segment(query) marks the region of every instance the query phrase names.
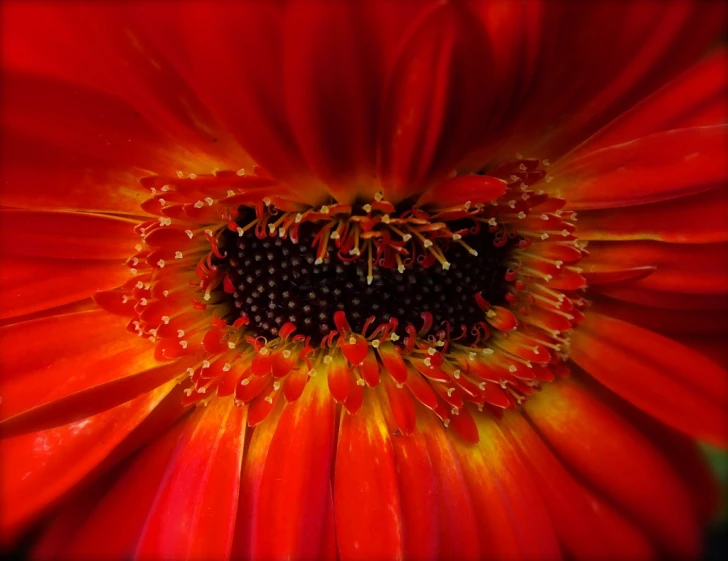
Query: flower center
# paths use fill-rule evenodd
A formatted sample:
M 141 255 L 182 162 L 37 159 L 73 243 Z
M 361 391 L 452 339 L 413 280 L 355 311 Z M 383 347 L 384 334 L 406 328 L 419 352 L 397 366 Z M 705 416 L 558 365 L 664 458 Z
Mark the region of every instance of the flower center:
M 513 238 L 505 238 L 505 243 L 499 243 L 496 235 L 473 220 L 460 219 L 443 225 L 448 231 L 464 231 L 468 249 L 448 238 L 436 240 L 438 251 L 447 258 L 447 269 L 428 252 L 419 254 L 404 247 L 405 260 L 414 261 L 410 267 L 388 268 L 379 263 L 372 267 L 370 279 L 369 263 L 363 259 L 341 259 L 337 257 L 336 239 L 329 238 L 326 247 L 327 258 L 318 260 L 317 237 L 322 227 L 308 221 L 300 225 L 296 241 L 278 236 L 259 238 L 253 228 L 246 229 L 242 237 L 228 228 L 221 233 L 220 246 L 227 256 L 219 264 L 228 266 L 234 291 L 231 295 L 231 323 L 238 317 L 247 317 L 250 322 L 248 326 L 256 336 L 273 339 L 287 322 L 297 325 L 297 331 L 317 344 L 335 328 L 334 313 L 343 311 L 354 332 L 362 332 L 371 317 L 375 324 L 387 323 L 393 318 L 398 321 L 397 335 L 405 336 L 404 327 L 409 324 L 421 325 L 423 311 L 432 314 L 432 327 L 464 334 L 463 341 L 473 342 L 478 334 L 474 327 L 483 321 L 483 311 L 477 304 L 476 295 L 495 305 L 505 304 L 507 260 L 515 243 Z M 243 228 L 256 220 L 253 208 L 241 207 L 236 223 Z M 400 218 L 390 217 L 391 224 L 401 223 L 407 229 L 407 218 Z M 359 208 L 353 211 L 352 217 L 366 217 L 366 210 Z
M 523 159 L 503 164 L 485 176 L 477 174 L 454 175 L 410 201 L 393 204 L 380 192 L 371 200 L 350 205 L 334 202 L 322 206 L 264 175 L 227 171 L 200 176 L 152 177 L 141 179 L 152 195 L 141 207 L 156 217 L 136 226 L 142 241 L 127 262 L 134 277 L 119 289 L 95 295 L 99 306 L 130 318 L 128 329 L 154 343 L 158 360 L 175 360 L 174 376 L 184 387 L 184 404 L 229 397 L 239 406 L 249 406 L 248 425 L 261 423 L 281 401 L 295 402 L 313 377 L 324 375 L 331 398 L 350 414 L 357 414 L 365 399 L 386 400 L 401 434 L 411 434 L 415 426 L 415 412 L 427 409 L 469 442 L 479 440 L 474 414 L 487 409 L 497 416 L 502 409 L 517 406 L 543 384 L 567 373 L 570 332 L 583 318 L 584 301 L 579 290 L 586 284 L 578 264 L 585 246 L 575 238 L 575 213 L 563 210 L 565 201 L 548 196 L 537 184 L 548 179 L 544 162 Z

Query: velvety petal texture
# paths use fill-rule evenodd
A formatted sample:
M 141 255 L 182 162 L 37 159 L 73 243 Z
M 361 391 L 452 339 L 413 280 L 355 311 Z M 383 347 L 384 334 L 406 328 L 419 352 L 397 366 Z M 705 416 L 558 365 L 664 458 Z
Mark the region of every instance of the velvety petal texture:
M 367 1 L 299 0 L 72 2 L 3 2 L 1 13 L 3 83 L 0 206 L 0 553 L 41 559 L 572 560 L 699 558 L 703 528 L 712 520 L 719 493 L 697 442 L 728 446 L 728 263 L 728 52 L 723 44 L 728 5 L 722 2 L 638 0 Z M 287 304 L 286 318 L 271 329 L 266 321 L 285 308 L 275 297 L 310 281 L 311 291 Z M 316 279 L 334 259 L 339 277 L 360 267 L 345 290 Z M 432 324 L 438 308 L 420 302 L 435 293 L 454 319 Z M 402 319 L 375 317 L 387 299 L 396 300 Z M 248 315 L 246 288 L 271 296 Z M 345 307 L 363 302 L 373 319 L 346 317 Z M 400 275 L 390 294 L 378 284 L 381 272 Z M 483 289 L 464 305 L 458 294 L 479 281 Z M 450 258 L 457 251 L 473 260 L 463 267 Z M 302 260 L 312 268 L 288 283 Z M 319 293 L 331 296 L 331 319 Z

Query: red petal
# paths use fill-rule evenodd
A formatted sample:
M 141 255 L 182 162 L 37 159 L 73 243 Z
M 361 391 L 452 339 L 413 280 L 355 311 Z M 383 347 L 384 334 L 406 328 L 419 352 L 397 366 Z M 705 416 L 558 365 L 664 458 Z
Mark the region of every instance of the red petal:
M 486 313 L 486 321 L 500 331 L 511 331 L 517 326 L 518 321 L 513 313 L 509 310 L 500 306 L 491 306 Z
M 618 416 L 578 385 L 568 380 L 561 383 L 545 385 L 541 393 L 526 401 L 525 410 L 541 434 L 572 468 L 625 511 L 644 524 L 657 542 L 664 546 L 665 551 L 687 559 L 699 548 L 700 538 L 697 525 L 686 490 L 665 461 L 644 437 Z
M 453 560 L 480 559 L 481 549 L 473 504 L 459 462 L 451 444 L 452 437 L 433 415 L 428 414 L 423 417 L 423 435 L 432 464 L 437 495 L 439 519 L 439 541 L 440 558 Z
M 485 389 L 483 392 L 483 396 L 486 402 L 498 408 L 509 408 L 513 404 L 507 393 L 495 382 L 485 382 Z
M 51 259 L 47 258 L 39 259 L 30 257 L 11 256 L 0 259 L 0 263 L 3 273 L 0 277 L 0 318 L 9 318 L 44 310 L 78 301 L 91 296 L 97 291 L 112 289 L 122 284 L 131 277 L 129 270 L 121 261 L 105 260 Z
M 634 426 L 640 429 L 641 433 L 658 449 L 674 471 L 681 479 L 684 487 L 691 495 L 694 509 L 701 523 L 714 519 L 721 502 L 718 481 L 709 464 L 701 445 L 691 438 L 672 429 L 632 406 L 599 384 L 591 390 Z
M 383 381 L 389 405 L 398 428 L 404 435 L 410 435 L 415 430 L 416 422 L 416 415 L 415 404 L 409 392 L 405 389 L 397 386 L 389 376 L 384 376 Z
M 632 324 L 638 325 L 647 329 L 669 335 L 691 334 L 700 335 L 717 334 L 728 330 L 728 317 L 724 310 L 673 310 L 649 307 L 633 303 L 624 302 L 607 298 L 595 298 L 590 309 L 600 314 L 607 315 Z
M 481 439 L 477 448 L 453 438 L 452 445 L 458 456 L 465 481 L 470 492 L 481 542 L 487 550 L 490 559 L 561 559 L 561 552 L 549 516 L 525 467 L 497 426 L 497 421 L 486 415 L 480 414 L 475 417 Z
M 586 280 L 589 286 L 619 283 L 627 281 L 633 281 L 642 279 L 650 275 L 655 272 L 656 268 L 651 266 L 635 267 L 627 267 L 615 270 L 599 270 L 599 264 L 592 264 L 590 260 L 586 267 L 588 270 L 581 273 Z
M 296 401 L 301 395 L 308 380 L 308 369 L 302 366 L 295 370 L 286 378 L 283 387 L 283 391 L 285 398 L 288 402 Z
M 187 421 L 187 429 L 181 438 L 148 517 L 135 556 L 145 558 L 227 558 L 231 553 L 240 484 L 240 473 L 245 435 L 246 409 L 233 406 L 233 399 L 214 399 L 205 407 L 199 407 Z
M 272 364 L 272 374 L 274 378 L 281 378 L 289 374 L 298 360 L 296 356 L 291 354 L 286 358 L 284 351 L 275 351 L 272 356 L 273 361 Z
M 461 175 L 442 181 L 424 193 L 417 201 L 417 205 L 424 205 L 433 204 L 438 208 L 444 208 L 463 205 L 469 202 L 474 203 L 485 203 L 496 199 L 505 193 L 506 181 L 493 177 L 474 174 L 470 175 Z
M 138 235 L 133 232 L 133 228 L 138 222 L 111 216 L 85 213 L 50 212 L 9 209 L 0 209 L 0 241 L 3 253 L 31 257 L 47 257 L 63 259 L 126 259 L 137 251 L 133 248 L 140 240 Z
M 479 441 L 480 437 L 477 426 L 474 419 L 467 406 L 460 409 L 457 414 L 452 414 L 450 417 L 450 423 L 449 427 L 464 440 L 469 443 L 475 444 Z
M 728 262 L 718 257 L 728 253 L 728 243 L 689 245 L 670 244 L 647 241 L 633 241 L 629 242 L 597 242 L 589 245 L 589 258 L 585 260 L 583 265 L 586 278 L 590 279 L 590 273 L 604 273 L 648 266 L 656 267 L 655 271 L 638 282 L 632 283 L 631 286 L 652 290 L 722 295 L 728 292 Z
M 368 343 L 364 337 L 360 335 L 354 334 L 348 336 L 344 336 L 344 340 L 341 345 L 342 351 L 349 363 L 353 366 L 361 365 L 366 358 L 369 350 Z
M 552 279 L 548 281 L 548 287 L 563 290 L 575 290 L 584 287 L 586 284 L 586 280 L 582 275 L 578 273 L 576 268 L 567 267 L 561 269 Z
M 719 187 L 696 195 L 651 204 L 622 208 L 617 211 L 612 209 L 596 210 L 579 213 L 578 230 L 579 238 L 585 240 L 656 240 L 677 243 L 710 243 L 728 240 L 728 195 L 727 190 Z
M 370 348 L 364 361 L 359 368 L 359 370 L 363 378 L 369 387 L 374 387 L 379 383 L 380 377 L 379 363 L 378 362 L 374 350 Z
M 331 394 L 337 402 L 341 403 L 345 401 L 349 393 L 349 384 L 354 383 L 347 364 L 343 357 L 338 356 L 333 358 L 332 362 L 326 367 L 327 371 L 328 386 Z
M 296 185 L 297 199 L 305 198 L 315 204 L 327 194 L 322 185 L 310 176 L 307 166 L 295 139 L 285 109 L 285 92 L 283 76 L 283 55 L 285 40 L 283 25 L 285 20 L 283 8 L 275 4 L 255 3 L 226 4 L 224 9 L 208 4 L 189 5 L 182 13 L 182 28 L 188 48 L 190 72 L 203 102 L 217 114 L 224 125 L 257 162 L 277 178 Z M 254 80 L 240 78 L 243 76 L 256 76 Z
M 101 84 L 90 87 L 73 82 L 19 72 L 10 72 L 5 75 L 4 105 L 3 110 L 5 130 L 21 134 L 39 145 L 70 150 L 77 155 L 122 168 L 154 171 L 159 174 L 172 175 L 179 169 L 180 162 L 201 161 L 200 155 L 183 149 L 175 139 L 165 134 L 140 115 L 134 104 L 139 105 L 140 96 L 130 96 L 131 104 L 118 96 L 100 90 Z M 109 66 L 122 66 L 112 57 L 103 57 L 104 71 L 111 75 L 115 73 Z M 85 35 L 88 42 L 89 30 L 75 23 L 77 37 Z M 99 184 L 97 190 L 113 195 L 111 185 Z M 97 39 L 87 48 L 99 51 L 101 47 Z M 187 171 L 209 171 L 211 166 Z M 73 13 L 79 6 L 69 5 L 69 12 Z M 84 16 L 73 18 L 78 22 Z M 215 144 L 206 141 L 206 146 Z
M 444 178 L 471 149 L 481 121 L 489 109 L 487 79 L 482 70 L 491 58 L 482 33 L 471 14 L 462 6 L 448 3 L 432 5 L 412 26 L 405 37 L 386 89 L 380 132 L 379 174 L 388 192 L 394 192 L 396 201 L 405 198 L 429 179 Z
M 711 360 L 670 339 L 631 324 L 591 312 L 572 334 L 572 359 L 600 382 L 641 409 L 669 425 L 700 439 L 721 444 L 726 444 L 726 427 L 728 423 L 728 375 L 723 368 Z
M 157 364 L 153 359 L 154 347 L 150 342 L 130 334 L 124 329 L 128 319 L 112 315 L 102 310 L 82 312 L 49 317 L 7 326 L 0 330 L 0 338 L 3 342 L 2 361 L 3 367 L 0 371 L 0 380 L 2 384 L 2 416 L 7 417 L 70 395 L 94 386 L 105 383 L 151 368 Z
M 549 170 L 554 179 L 548 188 L 551 193 L 568 201 L 568 208 L 575 210 L 622 207 L 662 201 L 695 194 L 715 187 L 728 180 L 728 164 L 723 157 L 728 147 L 728 126 L 713 126 L 656 133 L 625 144 L 605 148 L 576 157 L 561 160 Z
M 256 559 L 267 559 L 316 558 L 323 547 L 326 527 L 324 521 L 330 498 L 329 494 L 334 440 L 335 405 L 321 376 L 312 379 L 299 400 L 284 407 L 269 447 L 259 491 L 257 515 L 254 519 L 251 546 L 252 557 Z
M 379 345 L 377 351 L 387 372 L 400 384 L 405 383 L 408 374 L 406 366 L 397 348 L 392 343 L 384 343 Z
M 275 389 L 273 381 L 269 387 L 252 401 L 249 408 L 248 423 L 249 427 L 255 427 L 267 418 L 275 407 L 281 393 Z
M 64 554 L 64 558 L 73 559 L 127 559 L 132 557 L 149 511 L 163 481 L 163 477 L 176 446 L 181 432 L 185 425 L 184 421 L 177 424 L 162 436 L 146 446 L 127 468 L 95 508 L 84 524 L 73 537 Z M 124 513 L 123 517 L 118 516 L 120 512 Z
M 425 378 L 415 371 L 410 371 L 407 378 L 406 385 L 418 401 L 430 409 L 436 409 L 438 402 L 435 392 Z
M 184 373 L 185 365 L 175 364 L 161 366 L 142 372 L 119 378 L 76 392 L 3 419 L 0 423 L 0 430 L 5 438 L 64 425 L 95 415 L 149 392 Z
M 528 13 L 539 22 L 534 50 L 538 55 L 535 77 L 522 85 L 527 91 L 527 103 L 518 107 L 516 132 L 509 141 L 497 135 L 493 145 L 508 159 L 517 151 L 553 159 L 565 153 L 702 57 L 721 35 L 727 7 L 721 2 L 699 3 L 628 2 L 616 4 L 607 0 L 575 3 L 567 0 L 547 2 L 541 11 L 533 8 Z
M 725 123 L 725 111 L 724 96 L 728 86 L 728 50 L 721 48 L 710 56 L 697 64 L 610 123 L 571 153 L 569 157 L 625 142 L 657 132 L 683 128 L 715 125 Z
M 362 386 L 358 383 L 351 383 L 349 387 L 349 393 L 345 402 L 344 405 L 348 413 L 353 415 L 357 413 L 361 407 L 364 397 L 364 391 Z
M 68 557 L 62 553 L 74 535 L 79 529 L 100 499 L 111 478 L 107 475 L 96 481 L 89 487 L 83 488 L 77 492 L 70 494 L 59 509 L 51 516 L 50 520 L 33 540 L 29 555 L 33 559 L 64 559 Z
M 632 524 L 620 518 L 609 505 L 586 490 L 566 470 L 520 414 L 507 412 L 503 419 L 503 425 L 527 466 L 540 495 L 548 511 L 555 530 L 566 551 L 576 558 L 597 559 L 608 558 L 623 559 L 627 558 L 642 559 L 653 558 L 650 544 Z
M 106 211 L 121 214 L 146 215 L 140 208 L 140 203 L 150 195 L 138 182 L 138 178 L 149 173 L 126 166 L 115 166 L 88 156 L 80 155 L 65 147 L 52 147 L 30 140 L 25 136 L 4 132 L 2 150 L 3 188 L 0 192 L 0 202 L 6 206 L 34 209 Z M 39 161 L 43 161 L 43 166 L 38 166 Z
M 397 471 L 402 515 L 402 559 L 438 559 L 438 518 L 436 484 L 433 467 L 423 437 L 419 431 L 415 431 L 412 435 L 406 438 L 396 438 L 391 441 L 394 452 Z
M 263 377 L 271 374 L 273 361 L 271 352 L 267 348 L 262 350 L 266 353 L 264 354 L 260 352 L 256 353 L 252 361 L 251 370 L 254 375 L 258 377 Z
M 339 431 L 334 476 L 334 506 L 339 554 L 342 559 L 396 559 L 402 556 L 401 510 L 396 465 L 388 428 L 381 411 L 378 397 L 371 390 L 365 397 L 364 404 L 357 415 L 343 415 Z
M 383 88 L 385 64 L 376 58 L 390 53 L 378 51 L 380 36 L 369 28 L 372 7 L 362 3 L 332 3 L 325 0 L 293 3 L 286 15 L 283 49 L 286 109 L 299 146 L 312 170 L 327 182 L 329 189 L 339 202 L 349 203 L 355 194 L 350 182 L 362 183 L 360 189 L 367 189 L 372 196 L 376 190 L 370 175 L 376 164 L 376 131 L 381 92 Z
M 3 514 L 2 525 L 5 536 L 14 533 L 65 492 L 81 481 L 128 435 L 152 412 L 157 405 L 173 388 L 174 383 L 170 383 L 150 393 L 88 419 L 60 427 L 7 439 L 0 442 L 0 504 Z
M 177 158 L 210 169 L 214 166 L 231 168 L 236 163 L 242 167 L 253 164 L 227 131 L 217 120 L 208 106 L 201 102 L 193 86 L 197 85 L 188 65 L 187 36 L 181 25 L 179 12 L 173 16 L 162 6 L 154 4 L 102 4 L 84 7 L 77 17 L 81 25 L 79 31 L 88 33 L 97 52 L 95 63 L 104 65 L 112 86 L 119 94 L 133 103 L 137 111 L 156 127 L 172 136 L 179 150 L 182 146 L 195 155 L 193 160 Z M 197 169 L 187 170 L 199 173 Z
M 591 289 L 596 293 L 610 298 L 638 304 L 644 306 L 674 310 L 711 311 L 728 309 L 728 299 L 709 294 L 701 294 L 681 292 L 658 291 L 642 287 L 637 284 L 624 283 L 612 285 L 596 285 Z
M 9 68 L 18 69 L 30 75 L 50 76 L 60 78 L 64 81 L 101 87 L 104 83 L 103 78 L 98 72 L 90 72 L 90 62 L 94 54 L 86 42 L 81 41 L 69 23 L 72 18 L 67 7 L 54 4 L 20 3 L 6 6 L 3 15 L 8 30 L 4 35 L 3 63 Z
M 282 407 L 277 407 L 255 428 L 245 454 L 240 486 L 240 495 L 234 535 L 232 558 L 236 559 L 241 558 L 250 559 L 251 555 L 252 532 L 253 526 L 258 515 L 259 504 L 258 500 L 261 481 L 269 447 L 277 426 Z

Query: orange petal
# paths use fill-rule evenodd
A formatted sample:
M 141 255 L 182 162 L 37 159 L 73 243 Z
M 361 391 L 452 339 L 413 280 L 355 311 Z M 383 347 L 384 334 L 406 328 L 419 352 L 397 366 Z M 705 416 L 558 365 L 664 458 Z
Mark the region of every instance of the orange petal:
M 590 311 L 572 335 L 572 359 L 600 382 L 641 409 L 669 425 L 697 438 L 724 445 L 728 442 L 725 428 L 728 424 L 728 373 L 717 363 L 670 339 L 634 325 Z
M 0 442 L 0 502 L 3 514 L 2 522 L 3 534 L 11 535 L 28 523 L 43 509 L 84 478 L 93 469 L 148 416 L 174 386 L 174 381 L 136 399 L 87 419 L 51 429 L 7 439 Z
M 187 421 L 187 427 L 180 439 L 174 457 L 165 474 L 165 484 L 160 488 L 148 517 L 136 551 L 136 557 L 149 558 L 195 558 L 206 559 L 227 558 L 231 553 L 238 501 L 247 409 L 233 406 L 233 399 L 214 399 L 205 407 L 199 407 Z
M 0 267 L 4 271 L 0 278 L 0 318 L 14 317 L 44 310 L 82 300 L 91 296 L 97 291 L 115 288 L 131 278 L 129 270 L 121 261 L 107 260 L 94 260 L 38 258 L 14 256 L 0 258 Z
M 251 548 L 253 558 L 266 559 L 316 558 L 324 546 L 326 513 L 329 506 L 331 471 L 334 443 L 335 405 L 322 376 L 316 376 L 307 384 L 303 395 L 295 402 L 284 407 L 269 447 L 259 489 L 257 515 L 253 521 Z
M 334 505 L 339 556 L 344 560 L 396 559 L 402 556 L 401 508 L 395 459 L 388 429 L 378 397 L 371 391 L 366 394 L 361 410 L 355 415 L 342 415 L 339 431 L 334 476 Z
M 691 195 L 714 188 L 728 180 L 728 164 L 723 156 L 728 148 L 728 126 L 711 126 L 656 133 L 625 144 L 605 148 L 570 159 L 561 160 L 549 170 L 554 180 L 548 185 L 551 194 L 568 200 L 568 208 L 574 210 L 622 207 L 657 202 Z
M 697 522 L 691 508 L 690 499 L 686 490 L 665 461 L 647 440 L 616 414 L 577 384 L 569 380 L 549 385 L 525 403 L 525 411 L 541 434 L 568 465 L 631 516 L 642 523 L 656 542 L 679 557 L 689 557 L 699 546 L 700 539 Z

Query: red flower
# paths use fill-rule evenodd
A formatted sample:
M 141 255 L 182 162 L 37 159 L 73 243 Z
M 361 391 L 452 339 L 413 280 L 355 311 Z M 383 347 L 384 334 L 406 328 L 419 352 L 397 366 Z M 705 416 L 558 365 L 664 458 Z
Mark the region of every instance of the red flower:
M 724 29 L 725 3 L 640 1 L 302 2 L 187 3 L 4 3 L 3 8 L 3 181 L 0 195 L 2 265 L 1 523 L 5 548 L 32 534 L 32 555 L 45 558 L 544 559 L 695 557 L 717 494 L 693 439 L 726 445 L 728 378 L 720 354 L 725 332 L 727 209 L 726 51 L 714 42 Z

